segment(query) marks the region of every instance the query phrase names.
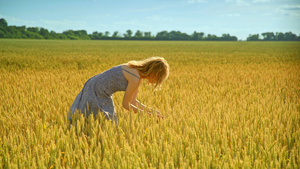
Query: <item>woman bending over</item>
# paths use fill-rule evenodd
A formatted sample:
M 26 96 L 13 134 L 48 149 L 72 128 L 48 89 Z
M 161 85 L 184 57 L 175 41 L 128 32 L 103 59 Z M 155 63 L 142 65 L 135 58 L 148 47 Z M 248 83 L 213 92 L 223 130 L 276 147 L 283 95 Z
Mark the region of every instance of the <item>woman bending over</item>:
M 70 109 L 68 114 L 68 118 L 71 122 L 71 116 L 77 111 L 81 114 L 85 114 L 87 117 L 93 113 L 94 119 L 98 113 L 103 113 L 107 120 L 115 121 L 116 124 L 118 124 L 116 113 L 112 97 L 114 92 L 121 91 L 125 91 L 123 99 L 123 107 L 127 110 L 132 110 L 136 113 L 140 111 L 142 112 L 145 111 L 150 114 L 155 110 L 147 107 L 141 103 L 137 99 L 138 89 L 142 81 L 142 80 L 146 79 L 150 83 L 155 85 L 155 87 L 160 87 L 163 81 L 168 78 L 169 72 L 169 66 L 167 62 L 164 58 L 160 57 L 152 57 L 147 59 L 138 61 L 130 61 L 127 63 L 116 66 L 104 72 L 94 76 L 88 80 L 85 84 L 83 88 L 77 96 Z M 155 111 L 159 116 L 160 116 L 159 112 Z

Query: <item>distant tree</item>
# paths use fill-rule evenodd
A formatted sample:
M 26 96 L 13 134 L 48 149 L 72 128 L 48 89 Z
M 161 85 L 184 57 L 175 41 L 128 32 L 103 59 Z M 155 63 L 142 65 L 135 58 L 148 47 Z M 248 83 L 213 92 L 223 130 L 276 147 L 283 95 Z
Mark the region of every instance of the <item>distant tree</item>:
M 10 35 L 6 32 L 8 32 L 6 27 L 1 27 L 0 25 L 0 38 L 9 38 Z
M 169 33 L 166 31 L 161 31 L 163 32 L 158 32 L 155 39 L 160 40 L 169 40 Z
M 61 34 L 63 35 L 59 37 L 62 39 L 65 39 L 78 40 L 79 38 L 75 36 L 75 34 L 73 30 L 68 30 L 66 31 L 65 31 Z
M 118 35 L 118 31 L 115 31 L 112 36 L 112 37 L 116 38 L 120 37 Z
M 179 31 L 173 31 L 169 32 L 169 39 L 172 40 L 189 40 L 190 38 L 190 36 L 185 33 L 183 33 Z
M 86 36 L 87 34 L 88 33 L 84 30 L 76 30 L 78 31 L 73 31 L 75 36 L 81 37 L 82 36 Z
M 48 30 L 44 28 L 40 28 L 39 33 L 39 34 L 45 38 L 46 39 L 48 39 L 49 33 L 49 31 Z
M 118 31 L 114 31 L 113 35 L 109 38 L 111 39 L 116 40 L 121 40 L 122 38 L 120 36 Z
M 181 37 L 181 32 L 179 31 L 172 31 L 168 33 L 168 38 L 171 40 L 179 40 L 183 37 Z
M 216 36 L 217 35 L 208 34 L 206 38 L 205 39 L 205 40 L 212 41 L 217 41 L 221 39 Z
M 227 41 L 228 39 L 229 41 L 231 36 L 228 34 L 222 34 L 221 40 Z
M 3 30 L 2 31 L 0 27 L 0 38 L 5 38 L 5 32 Z
M 35 33 L 39 33 L 39 28 L 37 27 L 28 27 L 27 30 L 28 31 Z
M 295 41 L 300 40 L 300 35 L 298 38 L 297 35 L 292 33 L 293 32 L 280 33 L 282 32 L 276 32 L 276 34 L 275 34 L 272 32 L 266 32 L 261 34 L 265 38 L 262 40 L 267 41 Z M 260 40 L 259 37 L 259 35 L 257 34 L 251 35 L 251 33 L 247 39 L 247 41 L 253 41 Z
M 220 40 L 225 41 L 237 41 L 238 40 L 237 37 L 233 36 L 232 36 L 229 34 L 223 34 L 221 38 L 220 39 Z
M 18 29 L 16 26 L 9 26 L 4 29 L 6 29 L 5 33 L 7 34 L 6 37 L 7 38 L 19 39 L 26 38 L 26 35 L 22 35 L 21 31 L 19 30 Z
M 275 40 L 275 36 L 273 32 L 267 32 L 260 34 L 265 38 L 262 40 L 269 41 Z
M 19 31 L 23 32 L 23 34 L 25 30 L 26 32 L 26 26 L 16 26 L 15 28 Z
M 68 35 L 74 36 L 74 34 L 73 30 L 66 30 L 68 31 L 64 31 L 62 34 L 69 36 Z
M 205 33 L 201 32 L 200 33 L 195 31 L 194 32 L 191 36 L 191 40 L 203 40 L 204 34 Z
M 29 32 L 31 31 L 26 31 L 25 34 L 28 39 L 44 39 L 44 37 L 37 33 Z
M 2 18 L 0 20 L 0 27 L 7 27 L 8 25 L 6 20 Z
M 61 33 L 57 33 L 53 31 L 49 32 L 46 28 L 30 27 L 26 28 L 26 26 L 9 26 L 5 19 L 1 18 L 0 21 L 0 38 L 25 39 L 25 38 L 36 39 L 65 39 L 80 40 L 78 39 L 87 40 L 97 40 L 101 39 L 106 40 L 112 39 L 114 40 L 125 39 L 132 40 L 136 39 L 143 40 L 198 40 L 221 41 L 236 41 L 238 40 L 236 36 L 232 36 L 229 34 L 224 34 L 220 37 L 212 34 L 209 34 L 205 37 L 203 32 L 198 32 L 194 31 L 193 34 L 189 35 L 183 32 L 177 31 L 170 31 L 172 32 L 164 31 L 158 32 L 155 36 L 151 35 L 151 32 L 144 32 L 137 30 L 133 37 L 132 30 L 127 30 L 123 37 L 120 37 L 118 31 L 114 32 L 111 37 L 109 37 L 110 33 L 109 31 L 102 33 L 97 31 L 92 33 L 93 34 L 88 34 L 86 30 L 68 30 Z M 248 35 L 247 41 L 257 41 L 262 40 L 267 41 L 300 41 L 300 35 L 298 36 L 290 32 L 283 33 L 281 32 L 276 32 L 275 34 L 272 32 L 265 32 L 261 34 L 264 39 L 260 39 L 259 34 Z
M 125 34 L 124 35 L 125 40 L 126 39 L 130 39 L 132 36 L 133 32 L 131 30 L 127 30 Z
M 137 30 L 134 36 L 134 39 L 142 39 L 143 37 L 143 33 L 141 31 Z
M 98 35 L 99 39 L 103 38 L 104 34 L 101 32 L 99 32 Z
M 153 40 L 154 38 L 151 34 L 151 32 L 144 32 L 144 39 L 147 40 Z
M 97 40 L 98 38 L 98 32 L 96 31 L 94 32 L 93 32 L 90 36 L 92 40 Z
M 108 31 L 107 30 L 104 34 L 104 37 L 107 37 L 105 38 L 109 37 L 110 32 Z
M 276 40 L 281 41 L 285 40 L 285 37 L 283 33 L 281 32 L 276 32 L 275 38 Z
M 57 35 L 58 39 L 65 40 L 70 39 L 68 36 L 62 33 L 58 33 Z
M 90 38 L 88 35 L 86 30 L 76 30 L 78 31 L 73 31 L 75 36 L 79 39 L 84 40 L 89 40 Z
M 56 32 L 54 31 L 50 31 L 48 38 L 49 39 L 58 39 L 59 38 Z
M 101 32 L 97 33 L 99 32 L 96 31 L 91 34 L 93 35 L 90 35 L 90 38 L 93 40 L 98 40 L 102 38 L 103 37 L 103 33 Z
M 91 39 L 89 35 L 88 35 L 86 30 L 75 30 L 77 31 L 72 30 L 68 30 L 66 31 L 65 31 L 61 34 L 63 35 L 58 36 L 61 38 L 59 39 L 64 39 L 79 40 L 89 40 Z
M 238 38 L 235 36 L 231 36 L 230 39 L 230 41 L 238 41 Z
M 287 32 L 283 35 L 285 36 L 285 40 L 288 41 L 293 41 L 297 40 L 297 36 L 291 32 Z
M 247 39 L 247 41 L 259 41 L 260 40 L 259 35 L 260 34 L 257 34 L 251 35 L 251 33 Z

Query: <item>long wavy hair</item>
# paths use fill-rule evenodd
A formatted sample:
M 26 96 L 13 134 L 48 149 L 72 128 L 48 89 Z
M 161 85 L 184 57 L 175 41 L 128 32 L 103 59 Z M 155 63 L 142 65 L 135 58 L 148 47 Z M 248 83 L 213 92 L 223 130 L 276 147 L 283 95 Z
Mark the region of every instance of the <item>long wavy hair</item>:
M 135 61 L 137 60 L 129 61 L 128 64 L 129 66 L 138 70 L 142 78 L 146 78 L 150 76 L 154 76 L 156 80 L 155 85 L 154 83 L 155 88 L 158 87 L 160 87 L 164 80 L 168 78 L 169 74 L 169 65 L 166 60 L 162 57 L 153 57 L 143 60 Z

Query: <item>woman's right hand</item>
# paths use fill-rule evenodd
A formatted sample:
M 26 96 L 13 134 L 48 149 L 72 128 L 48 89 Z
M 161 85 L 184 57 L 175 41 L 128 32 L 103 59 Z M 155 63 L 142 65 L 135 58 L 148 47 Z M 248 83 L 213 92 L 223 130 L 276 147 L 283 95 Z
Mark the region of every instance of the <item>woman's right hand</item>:
M 163 115 L 158 111 L 151 108 L 148 108 L 150 109 L 146 112 L 150 115 L 151 115 L 155 113 L 159 119 L 160 118 L 163 119 Z

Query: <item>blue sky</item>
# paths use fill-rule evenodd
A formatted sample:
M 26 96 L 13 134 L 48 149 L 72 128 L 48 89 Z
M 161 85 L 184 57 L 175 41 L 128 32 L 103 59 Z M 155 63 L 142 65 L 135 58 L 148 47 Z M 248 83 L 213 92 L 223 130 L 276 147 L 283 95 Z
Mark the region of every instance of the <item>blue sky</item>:
M 287 32 L 291 31 L 299 36 L 300 32 L 300 0 L 199 0 L 0 0 L 0 18 L 5 18 L 9 25 L 32 27 L 42 27 L 60 33 L 66 30 L 86 30 L 89 34 L 95 31 L 102 32 L 108 31 L 112 34 L 114 31 L 118 31 L 121 36 L 130 28 L 133 32 L 139 30 L 143 32 L 151 31 L 153 35 L 161 31 L 179 31 L 191 34 L 195 31 L 220 36 L 224 33 L 228 33 L 236 36 L 240 39 L 245 40 L 250 34 L 254 34 L 266 32 Z

